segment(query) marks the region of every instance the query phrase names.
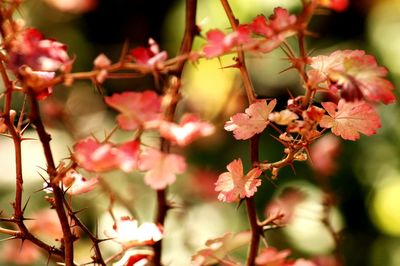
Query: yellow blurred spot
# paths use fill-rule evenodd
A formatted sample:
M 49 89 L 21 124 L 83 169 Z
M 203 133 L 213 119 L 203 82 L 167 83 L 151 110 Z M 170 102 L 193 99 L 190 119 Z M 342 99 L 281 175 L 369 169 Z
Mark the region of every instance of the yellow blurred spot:
M 400 10 L 400 0 L 391 0 L 389 1 L 375 1 L 376 3 L 369 15 L 368 20 L 368 35 L 371 42 L 377 49 L 384 62 L 383 63 L 389 68 L 391 73 L 400 74 L 400 36 L 398 33 L 400 25 L 400 18 L 399 14 Z
M 400 236 L 400 208 L 399 210 L 400 202 L 400 174 L 396 174 L 398 175 L 386 178 L 381 185 L 376 188 L 375 194 L 372 199 L 371 212 L 372 218 L 375 223 L 379 229 L 385 233 L 395 236 Z
M 235 76 L 239 71 L 235 68 L 222 68 L 236 63 L 231 59 L 233 55 L 229 55 L 220 58 L 220 60 L 216 59 L 208 60 L 200 60 L 200 63 L 195 66 L 191 65 L 186 68 L 183 77 L 183 93 L 185 97 L 187 97 L 192 107 L 209 119 L 217 115 L 225 105 L 232 89 L 235 80 Z

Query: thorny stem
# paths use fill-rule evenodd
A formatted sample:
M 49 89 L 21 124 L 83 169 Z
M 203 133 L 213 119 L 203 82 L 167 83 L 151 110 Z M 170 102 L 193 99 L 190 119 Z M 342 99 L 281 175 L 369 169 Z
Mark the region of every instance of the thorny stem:
M 20 134 L 16 131 L 13 123 L 10 118 L 11 102 L 12 98 L 13 84 L 9 79 L 6 72 L 3 63 L 1 61 L 0 66 L 1 75 L 6 89 L 5 103 L 3 113 L 4 123 L 6 124 L 10 134 L 13 140 L 15 152 L 16 170 L 16 189 L 14 206 L 14 219 L 21 220 L 23 216 L 22 209 L 22 199 L 23 185 L 22 166 L 22 162 L 21 155 L 22 157 L 21 144 L 21 138 Z
M 99 264 L 103 266 L 106 266 L 99 246 L 100 240 L 87 228 L 85 224 L 83 224 L 73 211 L 71 207 L 64 197 L 64 204 L 66 207 L 71 218 L 79 228 L 83 230 L 90 239 L 92 241 L 95 254 L 94 260 L 93 262 L 97 264 Z
M 192 48 L 194 37 L 199 34 L 199 29 L 196 24 L 197 0 L 186 0 L 185 30 L 178 57 L 181 56 L 188 55 Z M 172 121 L 175 115 L 176 108 L 180 95 L 180 89 L 181 85 L 180 80 L 186 60 L 184 61 L 179 61 L 173 72 L 173 76 L 168 80 L 166 95 L 168 102 L 164 114 L 164 119 L 168 121 Z M 157 190 L 157 211 L 155 220 L 156 224 L 164 225 L 167 212 L 170 207 L 167 201 L 167 193 L 165 188 L 161 190 Z M 154 251 L 153 264 L 156 266 L 162 265 L 161 261 L 162 249 L 162 239 L 154 244 Z M 165 153 L 170 153 L 170 142 L 162 138 L 161 151 Z
M 262 232 L 262 228 L 258 224 L 258 219 L 256 211 L 253 197 L 244 199 L 246 202 L 247 214 L 251 229 L 252 235 L 250 245 L 248 252 L 246 265 L 251 266 L 255 265 L 255 259 L 258 253 L 260 238 Z M 247 97 L 250 105 L 256 100 L 256 96 L 254 90 L 249 74 L 246 67 L 244 52 L 238 46 L 237 56 L 238 54 L 238 65 Z M 259 162 L 259 135 L 256 135 L 250 139 L 251 162 L 253 166 Z M 238 26 L 238 19 L 234 15 L 232 10 L 227 0 L 221 0 L 221 2 L 229 20 L 231 26 L 234 31 L 236 31 Z
M 250 104 L 254 102 L 256 98 L 256 97 L 252 83 L 248 72 L 246 66 L 244 52 L 238 46 L 237 56 L 238 54 L 238 67 L 240 71 L 243 83 L 248 100 Z M 221 2 L 226 13 L 233 31 L 236 31 L 238 26 L 238 20 L 234 15 L 232 10 L 228 2 L 228 0 L 221 0 Z
M 15 202 L 13 203 L 14 213 L 14 217 L 8 221 L 15 223 L 18 227 L 20 231 L 16 231 L 2 228 L 1 233 L 12 235 L 23 240 L 27 239 L 39 247 L 47 251 L 48 253 L 61 258 L 63 257 L 63 251 L 48 245 L 31 234 L 26 226 L 25 227 L 24 221 L 22 205 L 23 180 L 22 167 L 22 152 L 21 145 L 22 139 L 20 133 L 15 128 L 13 123 L 10 118 L 11 102 L 12 99 L 13 85 L 6 72 L 2 61 L 0 63 L 0 71 L 6 90 L 6 94 L 4 107 L 2 116 L 14 143 L 14 148 L 16 171 L 16 185 Z
M 67 215 L 64 208 L 64 197 L 63 192 L 59 186 L 59 181 L 57 177 L 57 170 L 54 161 L 50 144 L 51 137 L 46 131 L 43 124 L 39 110 L 39 106 L 34 94 L 31 91 L 28 95 L 30 110 L 30 120 L 33 124 L 37 132 L 42 145 L 45 157 L 47 164 L 47 172 L 50 178 L 50 184 L 52 188 L 54 197 L 54 207 L 56 210 L 61 226 L 63 233 L 63 242 L 62 240 L 64 251 L 64 261 L 67 266 L 71 266 L 74 265 L 73 258 L 73 243 L 76 237 L 72 234 L 69 223 Z

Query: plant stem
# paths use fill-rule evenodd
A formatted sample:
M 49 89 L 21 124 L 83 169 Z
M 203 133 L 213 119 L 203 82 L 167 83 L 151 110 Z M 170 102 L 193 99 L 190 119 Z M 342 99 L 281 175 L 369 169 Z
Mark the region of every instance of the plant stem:
M 252 83 L 248 72 L 246 66 L 244 53 L 238 46 L 237 56 L 238 54 L 238 67 L 240 71 L 242 79 L 246 94 L 248 98 L 249 104 L 253 103 L 255 101 L 256 97 Z M 236 31 L 238 26 L 238 20 L 234 15 L 232 10 L 228 2 L 228 0 L 221 0 L 221 2 L 226 13 L 233 31 Z
M 37 100 L 32 92 L 28 92 L 28 96 L 30 108 L 30 120 L 34 125 L 37 132 L 42 145 L 45 157 L 47 164 L 47 172 L 50 178 L 50 184 L 52 188 L 54 197 L 54 206 L 56 210 L 61 226 L 63 233 L 63 240 L 62 242 L 64 250 L 64 261 L 67 266 L 71 266 L 74 265 L 73 258 L 73 244 L 75 237 L 72 233 L 70 227 L 67 215 L 64 208 L 64 197 L 63 192 L 59 186 L 59 181 L 57 178 L 57 170 L 54 161 L 50 144 L 51 137 L 46 131 L 42 121 Z
M 4 107 L 2 116 L 14 143 L 14 148 L 16 171 L 16 183 L 15 202 L 13 203 L 14 213 L 14 217 L 8 221 L 14 223 L 19 227 L 19 231 L 8 230 L 6 229 L 2 230 L 1 233 L 12 233 L 13 236 L 23 239 L 27 239 L 39 247 L 45 250 L 50 254 L 63 258 L 63 251 L 48 245 L 31 234 L 26 226 L 25 227 L 24 221 L 22 203 L 23 185 L 22 162 L 22 152 L 21 145 L 22 139 L 20 133 L 16 129 L 10 117 L 11 104 L 13 89 L 13 85 L 8 76 L 4 67 L 3 62 L 0 62 L 0 73 L 6 89 L 6 93 Z
M 245 199 L 246 203 L 247 214 L 251 229 L 252 235 L 250 245 L 248 252 L 246 266 L 255 266 L 255 259 L 258 253 L 260 238 L 262 232 L 262 228 L 258 224 L 258 219 L 256 211 L 253 197 Z M 249 105 L 253 103 L 256 99 L 256 97 L 252 83 L 248 72 L 246 66 L 244 52 L 238 46 L 237 56 L 238 54 L 238 65 L 245 90 L 248 99 Z M 254 165 L 259 162 L 259 135 L 255 135 L 255 136 L 251 138 L 250 142 L 251 164 Z M 236 19 L 230 6 L 227 0 L 221 0 L 224 10 L 228 17 L 232 30 L 237 30 L 238 26 L 238 19 Z
M 76 215 L 73 211 L 71 206 L 68 203 L 65 198 L 63 198 L 64 202 L 65 205 L 71 218 L 81 230 L 83 230 L 93 243 L 93 247 L 95 254 L 93 258 L 93 262 L 102 266 L 106 266 L 106 264 L 104 261 L 99 245 L 100 241 L 82 222 Z
M 197 0 L 186 0 L 185 30 L 178 57 L 189 54 L 192 48 L 194 37 L 199 34 L 199 30 L 196 24 Z M 170 101 L 167 106 L 164 112 L 164 119 L 167 121 L 172 121 L 175 115 L 176 107 L 180 97 L 180 91 L 181 85 L 180 81 L 184 66 L 187 60 L 183 60 L 178 62 L 178 63 L 171 73 L 173 74 L 169 80 L 166 94 L 170 97 Z M 157 190 L 157 211 L 155 221 L 158 224 L 163 226 L 166 218 L 167 212 L 170 207 L 167 201 L 167 192 L 166 188 L 161 190 Z M 156 266 L 162 265 L 161 261 L 162 249 L 162 239 L 154 244 L 154 251 L 153 264 Z M 170 142 L 162 138 L 161 149 L 162 153 L 170 153 Z

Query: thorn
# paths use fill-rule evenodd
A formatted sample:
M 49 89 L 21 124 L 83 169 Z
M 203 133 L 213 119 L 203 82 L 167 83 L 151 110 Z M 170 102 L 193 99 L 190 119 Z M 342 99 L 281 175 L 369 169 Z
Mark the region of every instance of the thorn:
M 76 211 L 72 211 L 73 216 L 74 215 L 78 214 L 87 210 L 89 208 L 84 208 Z
M 31 196 L 29 196 L 23 208 L 22 209 L 22 213 L 24 213 L 30 200 Z
M 240 200 L 236 208 L 237 211 L 242 204 L 244 200 L 245 199 L 240 199 Z
M 20 220 L 25 221 L 34 221 L 38 219 L 36 218 L 28 218 L 22 217 L 22 219 Z
M 238 61 L 237 63 L 230 65 L 222 67 L 224 66 L 221 66 L 219 69 L 237 68 L 240 68 L 240 64 Z
M 35 141 L 38 139 L 34 138 L 27 138 L 23 137 L 22 136 L 21 141 L 29 140 L 33 140 Z
M 8 137 L 8 138 L 12 139 L 12 136 L 10 134 L 0 133 L 1 136 Z
M 4 239 L 0 239 L 0 242 L 4 242 L 13 240 L 18 239 L 20 238 L 17 236 L 12 236 Z
M 277 141 L 279 142 L 286 147 L 290 146 L 289 145 L 288 143 L 271 134 L 268 134 Z
M 18 221 L 14 218 L 0 218 L 0 221 L 3 222 L 17 223 Z
M 280 74 L 281 74 L 285 72 L 290 70 L 295 69 L 294 65 L 292 65 L 284 69 L 277 73 Z
M 294 167 L 293 162 L 292 162 L 289 164 L 295 176 L 296 175 L 297 175 L 296 171 Z
M 21 135 L 23 135 L 26 130 L 30 125 L 29 121 L 20 132 Z
M 309 158 L 311 164 L 314 164 L 312 159 L 311 156 L 309 148 L 309 146 L 304 147 L 305 150 L 308 158 Z
M 123 44 L 121 51 L 120 58 L 119 57 L 119 62 L 123 62 L 124 61 L 127 54 L 128 54 L 129 46 L 129 41 L 130 40 L 126 39 Z
M 103 239 L 97 239 L 96 242 L 99 243 L 112 240 L 116 239 L 114 238 L 105 238 Z

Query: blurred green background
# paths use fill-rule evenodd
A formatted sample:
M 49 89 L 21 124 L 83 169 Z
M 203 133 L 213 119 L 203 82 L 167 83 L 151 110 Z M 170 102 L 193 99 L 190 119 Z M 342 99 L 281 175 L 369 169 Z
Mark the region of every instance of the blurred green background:
M 311 257 L 331 254 L 334 248 L 333 240 L 320 222 L 322 194 L 319 184 L 324 183 L 335 196 L 335 206 L 331 212 L 332 223 L 337 230 L 341 229 L 343 238 L 339 249 L 345 255 L 346 266 L 400 266 L 400 147 L 399 104 L 378 107 L 383 125 L 376 136 L 362 137 L 358 142 L 342 141 L 341 152 L 337 158 L 337 171 L 322 182 L 307 163 L 296 163 L 296 175 L 289 167 L 281 171 L 279 179 L 273 182 L 264 181 L 256 197 L 258 212 L 263 215 L 267 202 L 286 186 L 299 187 L 310 196 L 297 212 L 292 225 L 284 229 L 267 232 L 269 243 L 280 248 L 292 248 L 294 256 Z M 166 228 L 165 261 L 178 266 L 188 265 L 190 258 L 208 239 L 218 237 L 227 231 L 240 232 L 248 227 L 243 205 L 217 203 L 213 184 L 229 162 L 240 157 L 248 165 L 248 143 L 234 140 L 232 135 L 223 131 L 223 124 L 231 115 L 244 109 L 246 104 L 236 70 L 220 68 L 232 63 L 232 55 L 217 60 L 201 60 L 198 65 L 188 65 L 183 78 L 184 98 L 178 109 L 178 113 L 188 110 L 198 112 L 206 119 L 213 121 L 218 127 L 216 135 L 196 142 L 184 150 L 177 150 L 187 156 L 190 169 L 171 187 L 169 197 L 178 207 L 169 213 Z M 145 46 L 149 37 L 155 39 L 172 58 L 178 50 L 184 26 L 184 1 L 105 0 L 89 1 L 85 9 L 60 7 L 57 0 L 29 0 L 24 2 L 17 15 L 25 20 L 27 24 L 38 28 L 48 37 L 67 44 L 70 56 L 75 56 L 74 71 L 92 70 L 94 57 L 103 52 L 115 62 L 118 58 L 124 41 L 128 39 L 130 47 Z M 400 0 L 354 0 L 347 11 L 341 13 L 329 12 L 316 16 L 311 23 L 311 30 L 319 35 L 308 39 L 308 47 L 314 56 L 340 49 L 361 49 L 376 56 L 379 64 L 389 68 L 391 81 L 398 87 L 400 80 Z M 93 134 L 100 139 L 113 128 L 115 114 L 104 105 L 102 97 L 90 82 L 77 82 L 73 87 L 57 87 L 55 94 L 42 102 L 42 111 L 47 115 L 46 124 L 53 137 L 52 146 L 57 161 L 67 157 L 75 140 Z M 142 183 L 140 174 L 124 174 L 112 172 L 102 176 L 107 185 L 73 199 L 75 209 L 88 208 L 81 217 L 94 231 L 97 225 L 100 234 L 112 225 L 107 210 L 111 200 L 105 190 L 110 189 L 121 196 L 130 208 L 132 202 L 142 220 L 151 220 L 154 212 L 154 193 Z M 277 97 L 283 108 L 290 94 L 297 95 L 302 92 L 298 77 L 294 71 L 280 72 L 289 66 L 281 49 L 265 55 L 247 55 L 248 65 L 258 95 L 262 97 Z M 44 160 L 38 140 L 23 143 L 25 189 L 24 200 L 29 200 L 27 213 L 37 219 L 37 212 L 46 207 L 45 193 L 41 191 Z M 11 216 L 14 187 L 14 168 L 11 139 L 0 137 L 0 205 L 4 216 Z M 283 6 L 296 13 L 300 8 L 300 0 L 230 0 L 233 10 L 242 23 L 250 22 L 257 14 L 270 15 L 275 6 Z M 200 0 L 197 20 L 203 29 L 202 33 L 214 28 L 229 29 L 229 24 L 218 0 Z M 152 77 L 134 80 L 111 80 L 104 83 L 101 89 L 106 96 L 116 91 L 154 89 Z M 261 159 L 279 159 L 282 155 L 282 147 L 267 135 L 261 138 Z M 90 251 L 90 243 L 84 238 L 78 246 L 77 261 L 84 263 Z M 116 215 L 131 215 L 125 206 L 117 200 L 114 206 Z M 118 131 L 113 136 L 114 141 L 127 140 L 131 134 Z M 101 245 L 110 254 L 118 248 L 108 242 Z M 15 99 L 14 108 L 19 110 L 23 97 Z M 197 38 L 194 49 L 200 49 L 204 40 Z M 42 254 L 36 265 L 43 265 L 47 257 Z M 146 135 L 148 143 L 155 142 L 156 135 Z M 9 242 L 1 242 L 0 247 L 3 255 Z M 34 132 L 27 131 L 27 137 L 35 137 Z M 246 251 L 242 250 L 235 255 L 240 258 Z M 12 265 L 3 257 L 2 265 Z

